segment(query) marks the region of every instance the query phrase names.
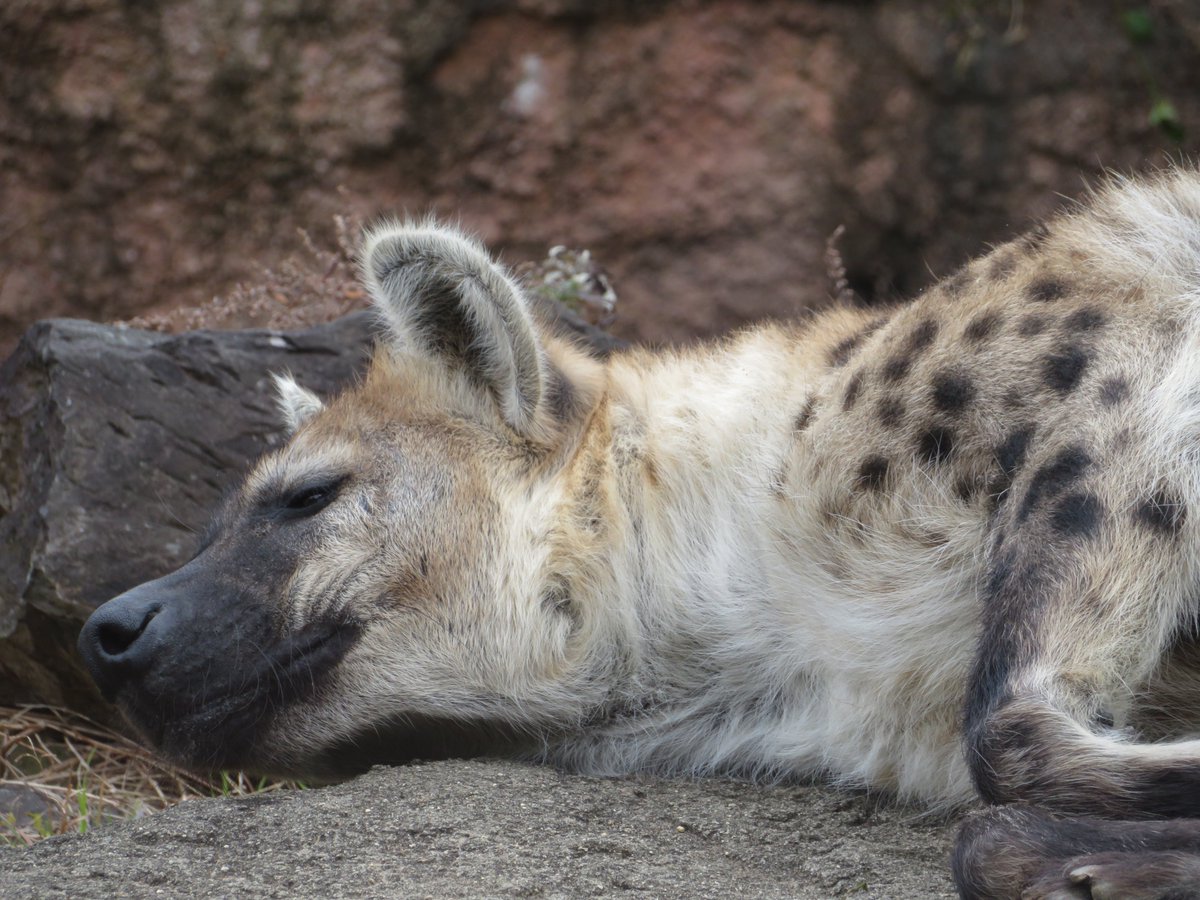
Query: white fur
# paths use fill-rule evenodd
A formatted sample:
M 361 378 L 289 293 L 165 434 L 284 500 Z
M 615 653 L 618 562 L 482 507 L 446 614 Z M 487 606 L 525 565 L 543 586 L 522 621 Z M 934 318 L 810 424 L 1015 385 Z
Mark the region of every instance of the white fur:
M 299 385 L 289 373 L 273 373 L 272 377 L 279 411 L 289 434 L 295 433 L 301 426 L 324 408 L 324 404 L 317 395 Z

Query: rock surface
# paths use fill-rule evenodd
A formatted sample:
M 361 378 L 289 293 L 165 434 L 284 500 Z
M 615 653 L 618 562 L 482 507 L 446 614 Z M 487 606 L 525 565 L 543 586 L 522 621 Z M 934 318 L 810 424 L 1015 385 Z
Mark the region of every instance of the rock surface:
M 67 314 L 100 320 L 209 299 L 295 249 L 297 225 L 325 238 L 333 213 L 376 215 L 433 209 L 460 218 L 513 259 L 539 258 L 552 243 L 591 247 L 623 288 L 623 336 L 656 341 L 716 332 L 751 318 L 822 304 L 831 292 L 823 257 L 824 241 L 840 223 L 850 283 L 868 298 L 912 291 L 1043 214 L 1105 168 L 1161 164 L 1167 153 L 1200 153 L 1200 17 L 1194 0 L 1127 4 L 1134 21 L 1090 0 L 1045 0 L 1037 3 L 805 0 L 361 0 L 162 0 L 25 0 L 0 4 L 0 347 L 38 318 Z M 1177 142 L 1150 118 L 1172 108 L 1185 132 Z
M 190 801 L 149 818 L 109 824 L 86 835 L 52 838 L 30 848 L 0 850 L 0 896 L 80 899 L 122 897 L 371 898 L 571 897 L 637 895 L 670 898 L 919 898 L 926 900 L 955 896 L 946 870 L 953 826 L 904 807 L 872 808 L 865 798 L 809 786 L 764 788 L 721 781 L 683 782 L 591 779 L 502 761 L 455 761 L 376 770 L 335 787 L 243 798 Z
M 75 641 L 81 623 L 98 604 L 139 583 L 185 563 L 222 494 L 254 458 L 282 439 L 269 373 L 291 370 L 305 384 L 320 393 L 332 393 L 363 368 L 369 351 L 369 315 L 364 313 L 303 332 L 197 332 L 173 336 L 75 321 L 48 321 L 33 327 L 0 371 L 0 703 L 39 702 L 66 705 L 110 720 L 76 656 Z

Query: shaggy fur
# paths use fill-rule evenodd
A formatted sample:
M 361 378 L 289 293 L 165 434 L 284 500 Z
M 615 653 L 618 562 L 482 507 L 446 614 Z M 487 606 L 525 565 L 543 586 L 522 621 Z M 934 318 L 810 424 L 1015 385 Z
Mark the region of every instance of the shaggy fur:
M 1142 181 L 1117 181 L 1029 236 L 997 248 L 903 307 L 870 310 L 839 308 L 799 325 L 763 325 L 699 349 L 619 354 L 604 363 L 536 326 L 520 289 L 473 240 L 430 223 L 382 226 L 367 238 L 362 272 L 389 334 L 363 384 L 324 404 L 289 380 L 279 383 L 291 443 L 259 462 L 219 517 L 207 547 L 173 582 L 137 588 L 86 628 L 80 645 L 99 679 L 167 750 L 194 764 L 231 761 L 274 772 L 325 772 L 429 751 L 458 752 L 472 740 L 583 772 L 827 778 L 951 809 L 978 797 L 1000 806 L 969 821 L 953 864 L 966 897 L 1098 897 L 1148 868 L 1160 873 L 1148 897 L 1194 896 L 1199 862 L 1200 750 L 1200 655 L 1197 651 L 1200 523 L 1200 175 L 1184 169 Z M 279 667 L 308 676 L 303 689 L 286 678 L 235 744 L 222 743 L 208 701 L 188 701 L 188 716 L 143 712 L 183 704 L 201 657 L 223 672 L 231 647 L 210 640 L 153 655 L 158 618 L 148 616 L 234 571 L 257 573 L 235 604 L 268 610 L 253 640 L 291 647 Z M 213 693 L 223 701 L 265 690 L 241 680 Z M 1170 828 L 1135 820 L 1176 817 Z

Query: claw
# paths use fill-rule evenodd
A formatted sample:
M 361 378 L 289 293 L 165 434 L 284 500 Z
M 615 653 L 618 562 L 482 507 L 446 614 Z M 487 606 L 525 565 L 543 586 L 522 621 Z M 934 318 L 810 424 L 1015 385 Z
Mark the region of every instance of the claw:
M 1069 873 L 1068 877 L 1073 884 L 1084 885 L 1091 885 L 1093 877 L 1101 874 L 1099 868 L 1095 866 L 1089 865 L 1075 868 Z

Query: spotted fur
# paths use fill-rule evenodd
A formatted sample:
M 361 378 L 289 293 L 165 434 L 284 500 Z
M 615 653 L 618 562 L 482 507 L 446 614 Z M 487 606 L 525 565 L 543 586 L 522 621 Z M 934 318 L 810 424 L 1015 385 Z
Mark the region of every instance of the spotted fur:
M 761 325 L 699 349 L 623 352 L 604 362 L 542 330 L 515 282 L 474 242 L 437 225 L 388 225 L 370 234 L 362 271 L 388 332 L 366 381 L 324 405 L 287 379 L 279 389 L 291 442 L 258 463 L 218 517 L 211 541 L 186 569 L 111 601 L 85 628 L 80 647 L 101 684 L 166 751 L 187 762 L 310 774 L 481 746 L 592 773 L 731 774 L 761 778 L 822 777 L 950 809 L 980 797 L 997 808 L 970 821 L 953 863 L 964 897 L 1010 897 L 1043 884 L 1119 878 L 1154 856 L 1181 879 L 1198 870 L 1200 823 L 1142 826 L 1133 820 L 1200 816 L 1200 447 L 1200 175 L 1184 169 L 1141 181 L 1117 181 L 1027 238 L 1002 246 L 911 303 L 884 311 L 837 308 L 802 325 Z M 235 637 L 189 606 L 209 596 L 253 631 Z M 229 670 L 249 640 L 273 663 L 257 681 Z M 255 701 L 233 740 L 217 714 Z

